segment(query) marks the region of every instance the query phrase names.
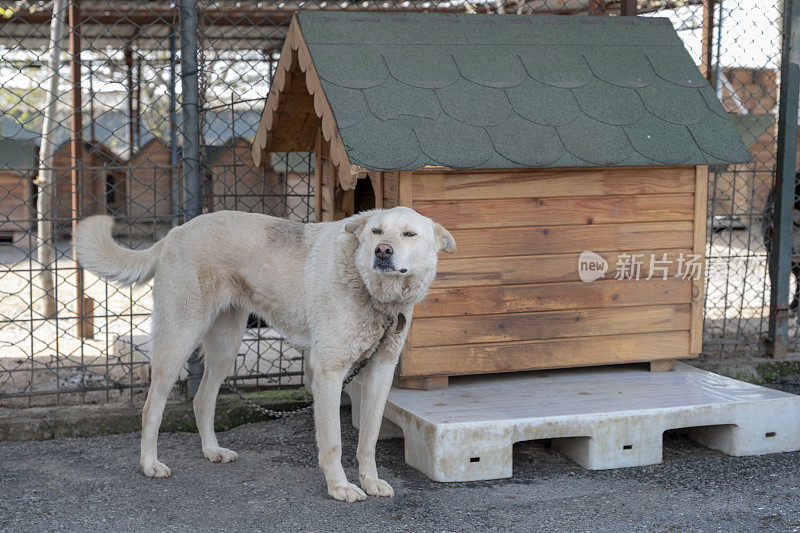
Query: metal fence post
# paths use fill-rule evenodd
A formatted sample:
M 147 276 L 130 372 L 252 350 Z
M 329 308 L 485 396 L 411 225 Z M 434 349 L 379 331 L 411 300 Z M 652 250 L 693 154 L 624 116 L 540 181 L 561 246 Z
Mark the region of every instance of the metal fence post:
M 637 16 L 637 4 L 636 0 L 622 0 L 620 4 L 620 16 Z
M 177 60 L 176 47 L 176 29 L 171 27 L 169 40 L 170 52 L 170 88 L 169 93 L 170 97 L 169 110 L 170 115 L 169 122 L 170 154 L 170 227 L 175 227 L 178 223 L 179 212 L 180 213 L 178 188 L 179 184 L 178 176 L 179 168 L 179 159 L 177 121 L 177 102 L 176 79 Z
M 180 30 L 182 101 L 182 134 L 183 146 L 182 157 L 184 222 L 188 221 L 200 214 L 201 210 L 199 95 L 198 70 L 198 13 L 196 0 L 180 0 Z M 203 363 L 197 348 L 191 355 L 187 363 L 187 394 L 191 399 L 196 395 L 203 372 Z
M 780 79 L 780 91 L 775 192 L 773 243 L 769 260 L 769 266 L 771 286 L 769 328 L 767 343 L 768 352 L 772 357 L 779 358 L 785 356 L 788 340 L 788 332 L 790 277 L 792 257 L 793 205 L 794 204 L 798 121 L 798 98 L 800 94 L 800 19 L 800 0 L 786 0 L 784 4 L 782 57 Z

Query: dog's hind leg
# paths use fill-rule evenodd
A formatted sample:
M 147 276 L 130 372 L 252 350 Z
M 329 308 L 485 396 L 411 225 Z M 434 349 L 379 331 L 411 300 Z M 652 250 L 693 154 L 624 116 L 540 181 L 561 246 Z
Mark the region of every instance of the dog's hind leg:
M 226 462 L 235 461 L 239 456 L 233 451 L 219 447 L 214 429 L 214 419 L 217 396 L 221 384 L 232 369 L 233 363 L 240 347 L 247 320 L 248 313 L 240 309 L 231 309 L 221 313 L 217 318 L 205 336 L 202 345 L 205 363 L 204 375 L 193 403 L 196 421 L 201 438 L 203 455 L 212 462 Z
M 193 319 L 165 321 L 161 324 L 169 323 L 171 327 L 155 326 L 153 337 L 153 354 L 151 362 L 151 383 L 142 414 L 142 432 L 140 466 L 144 475 L 148 477 L 169 477 L 171 473 L 170 469 L 158 460 L 157 447 L 158 432 L 169 393 L 178 378 L 181 369 L 193 349 L 199 344 L 200 338 L 207 325 L 208 321 Z

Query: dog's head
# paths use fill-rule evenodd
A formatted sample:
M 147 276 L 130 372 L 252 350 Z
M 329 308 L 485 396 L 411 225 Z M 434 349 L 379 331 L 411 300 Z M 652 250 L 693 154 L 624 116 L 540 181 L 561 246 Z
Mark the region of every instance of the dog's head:
M 355 265 L 372 296 L 383 302 L 421 300 L 435 276 L 438 252 L 455 253 L 456 244 L 451 234 L 439 224 L 409 208 L 397 207 L 387 210 L 375 210 L 356 215 L 345 225 L 345 230 L 358 240 L 355 256 Z

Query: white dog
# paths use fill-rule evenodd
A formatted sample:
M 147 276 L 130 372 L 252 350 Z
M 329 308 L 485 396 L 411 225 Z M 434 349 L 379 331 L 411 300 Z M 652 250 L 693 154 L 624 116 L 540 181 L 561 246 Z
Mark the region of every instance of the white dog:
M 376 473 L 375 448 L 385 403 L 399 355 L 408 331 L 413 306 L 423 299 L 436 273 L 438 251 L 455 253 L 455 240 L 442 226 L 406 207 L 364 212 L 339 222 L 304 224 L 263 215 L 228 211 L 204 215 L 171 230 L 167 236 L 145 251 L 130 250 L 117 245 L 112 237 L 113 218 L 104 216 L 90 217 L 79 224 L 75 240 L 79 264 L 102 277 L 127 285 L 143 283 L 154 277 L 153 297 L 151 383 L 143 411 L 140 467 L 147 477 L 169 477 L 170 469 L 157 458 L 157 437 L 167 396 L 192 350 L 201 345 L 206 368 L 193 404 L 204 456 L 214 463 L 237 460 L 236 452 L 219 447 L 213 425 L 217 393 L 221 383 L 232 369 L 250 312 L 258 314 L 308 355 L 320 465 L 325 475 L 329 494 L 337 500 L 358 501 L 367 496 L 393 496 L 393 488 Z M 364 388 L 357 453 L 361 489 L 348 482 L 341 463 L 340 398 L 342 383 L 353 365 L 379 347 L 363 374 Z M 382 344 L 387 316 L 402 328 L 391 328 Z

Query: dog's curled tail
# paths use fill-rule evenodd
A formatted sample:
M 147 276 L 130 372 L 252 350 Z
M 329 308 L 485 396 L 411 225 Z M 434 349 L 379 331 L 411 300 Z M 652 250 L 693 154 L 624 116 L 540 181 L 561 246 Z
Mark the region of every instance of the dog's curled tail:
M 75 245 L 79 264 L 86 269 L 104 278 L 118 282 L 125 286 L 144 283 L 153 277 L 163 240 L 159 241 L 147 250 L 134 250 L 122 247 L 115 242 L 112 236 L 112 230 L 115 220 L 109 216 L 92 216 L 79 222 L 75 237 Z

